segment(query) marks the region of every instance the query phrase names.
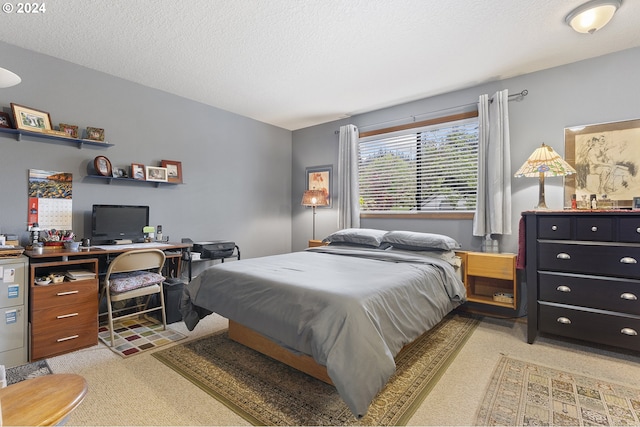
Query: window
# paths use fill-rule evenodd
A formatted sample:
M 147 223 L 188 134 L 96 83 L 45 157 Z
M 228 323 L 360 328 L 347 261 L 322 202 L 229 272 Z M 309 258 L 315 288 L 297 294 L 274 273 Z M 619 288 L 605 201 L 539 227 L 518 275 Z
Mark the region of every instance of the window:
M 359 142 L 359 168 L 360 208 L 362 214 L 412 214 L 440 212 L 469 212 L 475 210 L 476 202 L 478 155 L 478 126 L 477 111 L 378 131 L 362 133 Z

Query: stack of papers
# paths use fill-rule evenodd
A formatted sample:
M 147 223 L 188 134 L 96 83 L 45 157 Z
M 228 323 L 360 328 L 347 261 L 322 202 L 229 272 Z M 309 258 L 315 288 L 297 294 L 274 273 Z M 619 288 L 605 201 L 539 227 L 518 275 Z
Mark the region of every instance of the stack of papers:
M 69 280 L 83 280 L 92 279 L 96 277 L 95 273 L 89 270 L 71 270 L 67 271 L 66 276 Z

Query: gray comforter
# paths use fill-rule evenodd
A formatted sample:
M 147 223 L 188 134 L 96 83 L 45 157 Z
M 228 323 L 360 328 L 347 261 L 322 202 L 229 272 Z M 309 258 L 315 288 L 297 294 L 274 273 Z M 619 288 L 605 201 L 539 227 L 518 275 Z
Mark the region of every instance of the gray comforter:
M 371 402 L 395 371 L 394 356 L 406 345 L 434 326 L 448 313 L 465 300 L 465 288 L 448 262 L 403 251 L 368 250 L 329 246 L 292 253 L 218 264 L 207 269 L 186 286 L 181 304 L 181 311 L 187 327 L 192 331 L 200 318 L 212 311 L 245 325 L 291 350 L 310 355 L 320 364 L 325 366 L 338 392 L 356 417 L 364 416 Z

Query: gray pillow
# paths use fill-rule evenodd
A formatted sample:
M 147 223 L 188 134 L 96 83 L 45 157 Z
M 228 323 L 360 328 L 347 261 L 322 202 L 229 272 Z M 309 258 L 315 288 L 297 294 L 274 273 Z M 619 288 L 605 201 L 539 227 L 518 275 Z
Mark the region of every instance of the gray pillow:
M 342 243 L 361 246 L 372 247 L 376 248 L 379 247 L 387 231 L 374 229 L 360 228 L 350 228 L 341 230 L 335 232 L 323 239 L 323 242 L 332 244 L 337 243 Z
M 450 250 L 462 247 L 459 243 L 451 237 L 439 234 L 407 231 L 390 231 L 383 237 L 382 242 L 391 244 L 394 248 L 409 250 L 431 250 L 435 249 L 444 250 Z

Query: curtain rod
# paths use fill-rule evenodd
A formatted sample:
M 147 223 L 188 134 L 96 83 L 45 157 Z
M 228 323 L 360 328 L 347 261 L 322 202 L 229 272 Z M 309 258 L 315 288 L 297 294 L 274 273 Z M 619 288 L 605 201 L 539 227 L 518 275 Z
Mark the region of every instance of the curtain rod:
M 474 105 L 477 105 L 477 102 L 469 103 L 457 106 L 451 107 L 446 108 L 416 115 L 409 116 L 415 123 L 417 117 L 426 115 L 431 114 L 439 113 L 445 111 L 467 107 Z M 509 100 L 514 99 L 521 99 L 528 95 L 528 91 L 529 90 L 525 89 L 518 93 L 508 95 Z M 403 118 L 401 119 L 397 119 L 366 125 L 360 126 L 359 129 L 376 126 L 399 121 L 407 119 Z M 336 130 L 333 134 L 339 134 L 340 130 Z M 492 98 L 489 102 L 493 102 Z

